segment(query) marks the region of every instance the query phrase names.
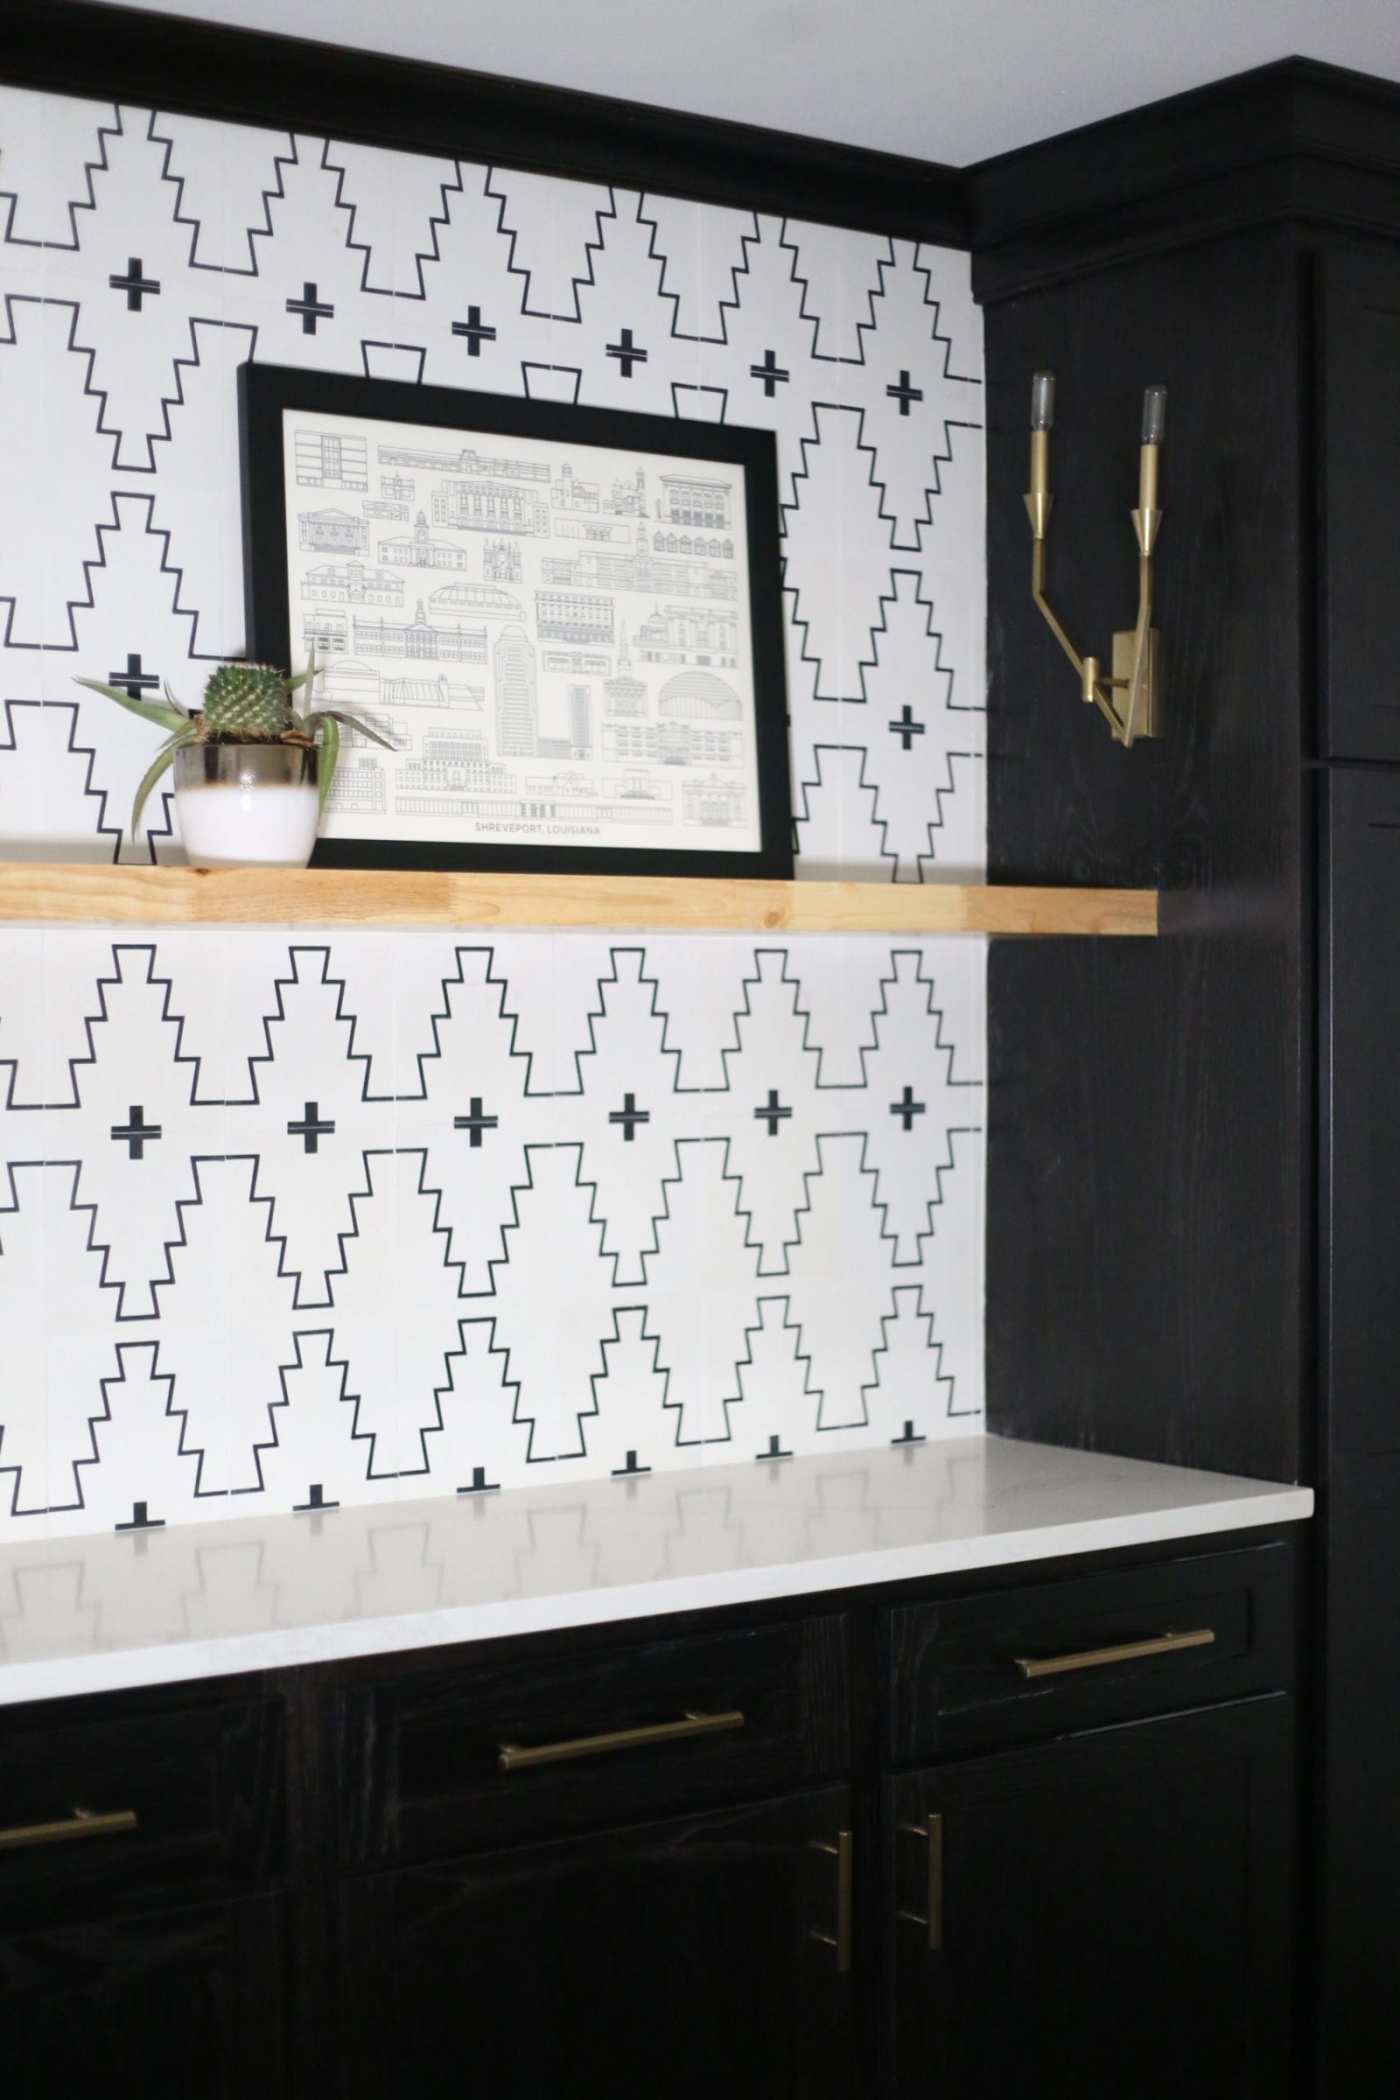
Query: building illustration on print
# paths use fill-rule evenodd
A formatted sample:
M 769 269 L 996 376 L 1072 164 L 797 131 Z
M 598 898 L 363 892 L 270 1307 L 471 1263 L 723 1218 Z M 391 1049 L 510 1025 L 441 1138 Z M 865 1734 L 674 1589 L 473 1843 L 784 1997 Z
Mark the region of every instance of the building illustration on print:
M 616 719 L 644 717 L 647 711 L 647 685 L 634 675 L 626 631 L 623 627 L 619 632 L 619 647 L 616 675 L 605 680 L 603 689 L 607 716 Z
M 369 568 L 359 560 L 340 564 L 321 564 L 307 570 L 302 596 L 309 601 L 324 601 L 387 606 L 397 606 L 403 602 L 404 588 L 403 581 L 384 570 Z
M 728 533 L 731 525 L 733 488 L 730 482 L 706 477 L 663 474 L 660 477 L 663 493 L 657 504 L 656 516 L 673 526 L 699 527 Z
M 329 553 L 363 554 L 367 549 L 368 527 L 363 517 L 341 509 L 328 508 L 298 515 L 298 536 L 301 549 Z
M 501 756 L 535 756 L 538 726 L 536 651 L 522 628 L 512 627 L 504 629 L 497 641 L 494 654 L 496 747 Z
M 453 543 L 431 538 L 425 513 L 420 509 L 417 514 L 412 534 L 380 539 L 376 551 L 379 562 L 419 568 L 465 570 L 469 564 L 466 551 Z
M 369 487 L 368 442 L 363 436 L 298 428 L 294 437 L 294 465 L 297 486 L 337 488 L 350 492 L 367 492 Z

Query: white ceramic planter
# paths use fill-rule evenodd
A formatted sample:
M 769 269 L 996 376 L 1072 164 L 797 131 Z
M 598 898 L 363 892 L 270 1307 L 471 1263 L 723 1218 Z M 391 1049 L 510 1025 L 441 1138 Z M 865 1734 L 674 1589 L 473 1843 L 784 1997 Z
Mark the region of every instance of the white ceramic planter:
M 200 868 L 263 867 L 305 867 L 316 842 L 319 818 L 319 754 L 316 748 L 290 744 L 207 743 L 181 746 L 174 759 L 175 801 L 180 834 L 190 865 Z

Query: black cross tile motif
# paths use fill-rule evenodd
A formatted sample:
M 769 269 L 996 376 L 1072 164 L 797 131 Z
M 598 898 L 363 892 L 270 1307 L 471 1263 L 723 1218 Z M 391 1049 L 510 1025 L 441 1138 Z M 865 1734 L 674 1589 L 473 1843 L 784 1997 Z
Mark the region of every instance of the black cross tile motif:
M 924 724 L 913 719 L 911 706 L 906 702 L 899 719 L 890 721 L 887 725 L 891 732 L 901 737 L 903 751 L 907 752 L 911 750 L 913 737 L 926 734 L 926 728 Z
M 774 397 L 777 384 L 787 382 L 791 376 L 788 370 L 777 365 L 775 351 L 770 348 L 765 351 L 763 364 L 751 364 L 750 375 L 762 381 L 766 398 Z
M 627 1449 L 625 1456 L 625 1463 L 623 1467 L 612 1470 L 612 1477 L 620 1478 L 644 1475 L 651 1471 L 651 1467 L 639 1464 L 636 1449 Z
M 163 1134 L 161 1124 L 147 1125 L 144 1120 L 144 1109 L 139 1105 L 132 1105 L 129 1110 L 129 1122 L 125 1125 L 111 1126 L 110 1135 L 113 1140 L 128 1143 L 128 1159 L 143 1160 L 145 1155 L 144 1148 L 147 1142 L 160 1139 Z
M 609 1113 L 608 1119 L 611 1124 L 622 1125 L 624 1142 L 633 1142 L 637 1125 L 650 1123 L 650 1112 L 637 1109 L 633 1092 L 625 1092 L 623 1109 Z
M 489 1482 L 486 1477 L 486 1469 L 482 1466 L 475 1466 L 472 1470 L 472 1478 L 469 1485 L 459 1487 L 456 1491 L 458 1495 L 474 1495 L 498 1492 L 500 1484 Z
M 767 1134 L 771 1137 L 776 1137 L 781 1121 L 791 1118 L 793 1111 L 790 1106 L 783 1106 L 779 1102 L 777 1089 L 769 1089 L 766 1104 L 754 1109 L 753 1113 L 755 1120 L 763 1120 L 767 1122 Z
M 888 397 L 896 399 L 899 403 L 899 412 L 902 417 L 908 417 L 911 403 L 922 401 L 924 397 L 923 389 L 912 386 L 908 370 L 901 369 L 899 377 L 899 384 L 887 386 L 885 390 Z
M 902 1118 L 904 1131 L 907 1135 L 913 1128 L 913 1121 L 915 1117 L 926 1112 L 926 1105 L 913 1099 L 912 1087 L 906 1084 L 901 1100 L 891 1104 L 889 1112 Z
M 311 1100 L 305 1103 L 303 1120 L 289 1120 L 286 1126 L 288 1134 L 301 1136 L 305 1154 L 318 1154 L 320 1136 L 334 1133 L 336 1126 L 334 1120 L 320 1119 L 317 1101 Z
M 141 654 L 128 652 L 125 671 L 114 671 L 109 673 L 108 683 L 121 688 L 133 699 L 139 698 L 142 692 L 154 689 L 160 684 L 156 675 L 144 672 Z
M 764 1462 L 789 1458 L 793 1455 L 790 1449 L 783 1449 L 779 1434 L 770 1435 L 767 1450 L 754 1454 L 758 1462 Z
M 926 1439 L 924 1435 L 915 1433 L 912 1420 L 906 1419 L 904 1423 L 902 1434 L 891 1439 L 892 1446 L 910 1446 L 923 1443 Z
M 303 1503 L 294 1505 L 294 1513 L 311 1513 L 331 1511 L 339 1508 L 339 1501 L 325 1499 L 323 1485 L 319 1482 L 310 1483 L 308 1491 L 308 1499 Z
M 628 326 L 620 330 L 621 338 L 619 343 L 606 346 L 606 356 L 619 361 L 622 378 L 630 380 L 634 364 L 647 362 L 649 353 L 634 344 L 632 331 Z
M 481 1097 L 471 1097 L 469 1115 L 454 1117 L 454 1128 L 468 1130 L 470 1149 L 480 1149 L 484 1131 L 498 1128 L 499 1118 L 495 1115 L 484 1114 Z
M 285 303 L 287 312 L 301 315 L 303 334 L 316 335 L 319 319 L 334 317 L 334 305 L 320 299 L 315 281 L 305 281 L 301 300 L 288 299 Z
M 130 257 L 126 276 L 116 273 L 109 275 L 109 287 L 125 292 L 127 311 L 143 312 L 143 298 L 148 295 L 158 295 L 161 290 L 160 281 L 144 277 L 142 262 L 139 257 Z
M 467 321 L 456 321 L 451 324 L 451 335 L 466 340 L 468 357 L 479 358 L 482 343 L 496 340 L 498 332 L 496 327 L 482 322 L 479 304 L 469 304 Z
M 164 1527 L 165 1519 L 151 1519 L 148 1514 L 148 1503 L 143 1500 L 134 1502 L 131 1519 L 119 1523 L 114 1527 L 117 1532 L 140 1531 Z

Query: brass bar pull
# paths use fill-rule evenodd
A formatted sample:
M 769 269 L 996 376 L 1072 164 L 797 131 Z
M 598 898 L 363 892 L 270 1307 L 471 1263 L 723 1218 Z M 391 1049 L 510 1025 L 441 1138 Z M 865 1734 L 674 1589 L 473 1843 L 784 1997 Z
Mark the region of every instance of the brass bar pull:
M 927 1931 L 929 1951 L 940 1952 L 943 1947 L 944 1901 L 943 1890 L 944 1868 L 944 1835 L 942 1814 L 936 1813 L 928 1816 L 926 1825 L 900 1824 L 900 1832 L 923 1840 L 927 1849 L 927 1908 L 925 1916 L 902 1907 L 896 1916 Z
M 836 1843 L 819 1840 L 810 1841 L 813 1850 L 835 1858 L 837 1862 L 836 1932 L 834 1936 L 814 1929 L 809 1932 L 809 1939 L 836 1950 L 836 1967 L 839 1974 L 850 1974 L 852 1963 L 854 1897 L 854 1838 L 852 1830 L 838 1831 Z
M 745 1715 L 738 1709 L 712 1713 L 687 1712 L 680 1720 L 603 1733 L 536 1746 L 501 1744 L 498 1749 L 498 1768 L 505 1773 L 667 1742 L 734 1731 L 745 1727 Z
M 98 1815 L 82 1807 L 75 1807 L 70 1817 L 61 1820 L 0 1829 L 0 1852 L 11 1851 L 93 1837 L 135 1831 L 139 1826 L 135 1811 L 128 1810 Z
M 1205 1628 L 1180 1633 L 1168 1632 L 1156 1637 L 1100 1648 L 1041 1658 L 1013 1657 L 1014 1665 L 1025 1679 L 1035 1679 L 1102 1666 L 1108 1664 L 1166 1654 L 1212 1645 L 1217 1637 L 1213 1629 Z

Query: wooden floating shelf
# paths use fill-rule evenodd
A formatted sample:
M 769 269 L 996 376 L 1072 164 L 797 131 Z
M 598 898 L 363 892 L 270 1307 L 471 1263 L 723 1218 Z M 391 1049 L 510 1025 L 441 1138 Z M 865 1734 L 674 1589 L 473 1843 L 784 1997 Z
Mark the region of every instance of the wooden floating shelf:
M 787 882 L 344 869 L 199 871 L 165 866 L 0 862 L 0 922 L 37 924 L 196 925 L 545 929 L 814 934 L 1154 936 L 1159 929 L 1155 891 L 943 884 Z

